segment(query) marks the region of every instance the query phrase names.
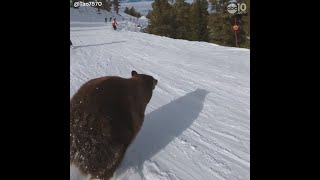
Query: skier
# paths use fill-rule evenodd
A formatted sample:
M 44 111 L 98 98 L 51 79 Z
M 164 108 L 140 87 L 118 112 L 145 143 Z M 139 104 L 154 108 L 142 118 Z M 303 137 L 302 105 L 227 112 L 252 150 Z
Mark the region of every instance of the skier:
M 116 23 L 116 18 L 114 18 L 113 22 L 112 20 L 112 25 L 114 29 L 115 30 L 116 30 L 117 22 Z

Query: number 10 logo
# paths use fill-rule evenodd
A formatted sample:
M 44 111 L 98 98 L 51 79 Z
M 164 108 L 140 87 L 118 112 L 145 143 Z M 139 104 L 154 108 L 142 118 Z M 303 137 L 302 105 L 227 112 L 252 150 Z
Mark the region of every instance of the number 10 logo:
M 232 3 L 230 3 L 227 7 L 227 11 L 232 14 L 236 13 L 239 14 L 244 14 L 246 9 L 246 4 L 242 3 L 236 3 L 238 4 Z

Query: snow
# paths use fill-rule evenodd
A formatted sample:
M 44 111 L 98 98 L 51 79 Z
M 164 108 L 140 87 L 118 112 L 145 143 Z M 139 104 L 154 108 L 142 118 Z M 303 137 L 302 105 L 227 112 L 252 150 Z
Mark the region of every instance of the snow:
M 126 30 L 134 31 L 138 31 L 139 32 L 148 25 L 148 19 L 143 16 L 141 17 L 143 18 L 137 18 L 127 14 L 122 11 L 119 11 L 119 15 L 113 12 L 109 12 L 102 10 L 98 13 L 97 9 L 90 7 L 79 7 L 78 9 L 70 8 L 70 16 L 72 20 L 70 23 L 72 28 L 73 27 L 100 27 L 108 25 L 110 26 L 111 22 L 110 21 L 110 17 L 111 19 L 115 18 L 118 23 L 118 28 Z M 105 23 L 105 18 L 107 18 L 108 23 Z M 140 29 L 138 26 L 139 24 L 141 27 Z
M 155 89 L 151 100 L 147 107 L 145 120 L 141 130 L 136 138 L 129 148 L 120 167 L 116 172 L 114 179 L 121 180 L 221 180 L 250 180 L 250 50 L 246 49 L 220 46 L 212 43 L 178 40 L 134 31 L 136 30 L 133 23 L 128 21 L 119 21 L 119 31 L 112 30 L 110 22 L 105 23 L 103 15 L 96 14 L 94 9 L 89 7 L 79 9 L 83 12 L 71 8 L 71 25 L 70 32 L 71 40 L 75 48 L 70 50 L 70 98 L 82 84 L 91 79 L 103 76 L 114 75 L 129 78 L 132 70 L 142 73 L 151 75 L 159 81 Z M 81 179 L 76 167 L 70 166 L 70 179 Z

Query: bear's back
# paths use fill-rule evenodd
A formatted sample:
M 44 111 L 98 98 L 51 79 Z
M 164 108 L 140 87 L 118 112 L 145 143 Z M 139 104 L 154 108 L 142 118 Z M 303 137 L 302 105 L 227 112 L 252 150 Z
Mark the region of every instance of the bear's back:
M 126 149 L 132 140 L 132 126 L 130 109 L 129 104 L 129 87 L 131 84 L 130 79 L 126 79 L 118 77 L 104 77 L 91 80 L 81 86 L 71 100 L 70 105 L 70 148 L 71 162 L 76 164 L 85 173 L 89 173 L 94 176 L 103 177 L 112 176 L 114 170 L 124 154 Z
M 89 81 L 80 87 L 71 99 L 70 106 L 70 163 L 74 165 L 85 175 L 91 175 L 93 178 L 108 179 L 113 176 L 113 174 L 121 162 L 124 156 L 126 150 L 133 140 L 141 128 L 144 118 L 145 109 L 152 96 L 152 92 L 158 81 L 151 76 L 137 73 L 136 71 L 132 71 L 132 77 L 128 79 L 113 76 L 97 78 Z

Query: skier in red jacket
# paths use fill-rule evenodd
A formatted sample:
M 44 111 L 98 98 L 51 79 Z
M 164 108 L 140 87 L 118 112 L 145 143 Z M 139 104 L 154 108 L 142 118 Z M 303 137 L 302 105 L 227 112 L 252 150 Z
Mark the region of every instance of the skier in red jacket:
M 116 21 L 116 18 L 114 18 L 113 22 L 112 20 L 112 25 L 114 29 L 115 31 L 116 29 L 117 24 L 118 25 Z

